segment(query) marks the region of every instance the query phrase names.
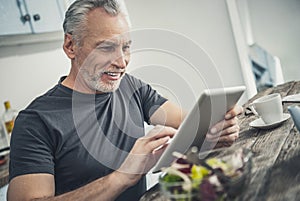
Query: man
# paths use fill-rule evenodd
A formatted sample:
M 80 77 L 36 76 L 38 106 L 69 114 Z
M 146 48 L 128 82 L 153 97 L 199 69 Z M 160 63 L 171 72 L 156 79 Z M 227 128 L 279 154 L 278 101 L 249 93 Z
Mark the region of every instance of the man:
M 21 112 L 16 120 L 11 142 L 10 169 L 10 181 L 8 193 L 8 201 L 39 200 L 138 200 L 145 190 L 145 179 L 144 174 L 153 166 L 164 149 L 167 141 L 173 136 L 184 117 L 183 111 L 159 95 L 147 84 L 125 73 L 126 68 L 130 59 L 130 45 L 129 24 L 126 14 L 115 0 L 77 0 L 67 11 L 64 23 L 65 37 L 63 47 L 66 54 L 71 61 L 71 69 L 68 76 L 62 78 L 56 86 L 43 95 L 32 102 L 25 110 Z M 214 143 L 218 140 L 218 145 L 231 145 L 238 136 L 239 129 L 236 117 L 241 111 L 241 107 L 236 107 L 227 113 L 227 119 L 215 125 L 207 136 L 207 140 Z M 157 126 L 144 136 L 144 121 Z

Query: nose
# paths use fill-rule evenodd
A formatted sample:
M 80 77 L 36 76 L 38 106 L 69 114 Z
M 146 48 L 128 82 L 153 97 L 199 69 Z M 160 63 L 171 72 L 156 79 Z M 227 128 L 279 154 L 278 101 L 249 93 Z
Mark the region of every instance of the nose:
M 127 66 L 128 62 L 128 55 L 123 52 L 124 51 L 118 51 L 120 52 L 116 54 L 114 59 L 112 63 L 114 65 L 119 68 L 125 68 Z

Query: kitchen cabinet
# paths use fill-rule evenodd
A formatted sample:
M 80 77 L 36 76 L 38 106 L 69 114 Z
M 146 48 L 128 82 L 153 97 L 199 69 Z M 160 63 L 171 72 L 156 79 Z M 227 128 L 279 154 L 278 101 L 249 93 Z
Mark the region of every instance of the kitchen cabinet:
M 51 32 L 60 31 L 62 30 L 63 16 L 63 12 L 65 11 L 64 4 L 65 6 L 64 0 L 4 0 L 0 0 L 0 35 L 4 36 L 8 35 L 29 34 L 34 34 Z
M 19 3 L 15 0 L 0 0 L 0 35 L 17 34 L 21 34 L 30 33 L 31 29 L 29 21 L 25 21 L 25 8 L 23 3 L 21 4 L 17 4 Z

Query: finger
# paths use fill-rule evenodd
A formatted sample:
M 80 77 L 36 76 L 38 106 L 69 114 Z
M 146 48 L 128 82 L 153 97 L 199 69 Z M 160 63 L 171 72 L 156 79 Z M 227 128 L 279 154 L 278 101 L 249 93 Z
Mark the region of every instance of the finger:
M 206 137 L 207 139 L 212 140 L 216 140 L 214 139 L 218 140 L 220 137 L 228 135 L 235 133 L 238 133 L 240 129 L 239 125 L 237 124 L 234 125 L 229 127 L 215 134 L 208 133 Z
M 132 150 L 130 151 L 134 154 L 150 154 L 156 151 L 161 149 L 165 146 L 167 146 L 167 144 L 170 139 L 170 137 L 168 136 L 167 136 L 160 138 L 156 138 L 151 141 L 148 140 L 150 139 L 143 138 L 139 138 L 136 143 L 136 144 Z
M 239 135 L 239 134 L 240 133 L 236 132 L 229 135 L 224 135 L 219 138 L 219 142 L 234 142 L 238 139 Z
M 170 139 L 170 137 L 169 136 L 165 136 L 165 137 L 153 139 L 152 141 L 148 141 L 145 145 L 145 149 L 146 149 L 148 153 L 150 153 L 156 150 L 158 150 L 163 147 L 163 146 L 167 144 L 167 143 Z
M 214 142 L 221 141 L 231 141 L 236 140 L 239 136 L 239 132 L 237 131 L 238 132 L 233 132 L 229 134 L 226 134 L 220 135 L 217 137 L 214 136 L 212 137 L 208 135 L 207 135 L 206 139 L 213 142 L 214 140 Z
M 214 148 L 221 148 L 225 147 L 229 147 L 234 143 L 227 142 L 218 142 Z
M 156 157 L 162 156 L 161 155 L 165 150 L 167 147 L 169 143 L 166 143 L 164 144 L 158 148 L 154 150 L 152 154 Z
M 239 132 L 236 132 L 232 133 L 228 135 L 223 135 L 218 138 L 207 138 L 208 141 L 213 142 L 235 142 L 237 140 L 239 136 Z
M 210 129 L 210 133 L 212 134 L 216 134 L 223 130 L 224 130 L 235 125 L 238 125 L 238 118 L 236 117 L 226 120 L 223 120 L 217 123 Z
M 177 130 L 171 127 L 163 126 L 156 126 L 146 134 L 144 138 L 146 138 L 150 140 L 152 140 L 156 138 L 161 138 L 166 136 L 173 137 L 174 135 L 177 131 Z
M 225 119 L 230 119 L 242 113 L 243 111 L 243 107 L 239 105 L 235 105 L 232 109 L 227 112 L 225 116 Z

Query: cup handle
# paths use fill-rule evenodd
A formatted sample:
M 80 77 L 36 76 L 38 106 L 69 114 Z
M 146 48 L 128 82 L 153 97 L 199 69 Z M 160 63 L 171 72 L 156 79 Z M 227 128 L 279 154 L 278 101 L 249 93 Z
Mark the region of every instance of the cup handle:
M 248 107 L 255 116 L 259 116 L 259 115 L 256 111 L 253 103 L 250 103 Z

